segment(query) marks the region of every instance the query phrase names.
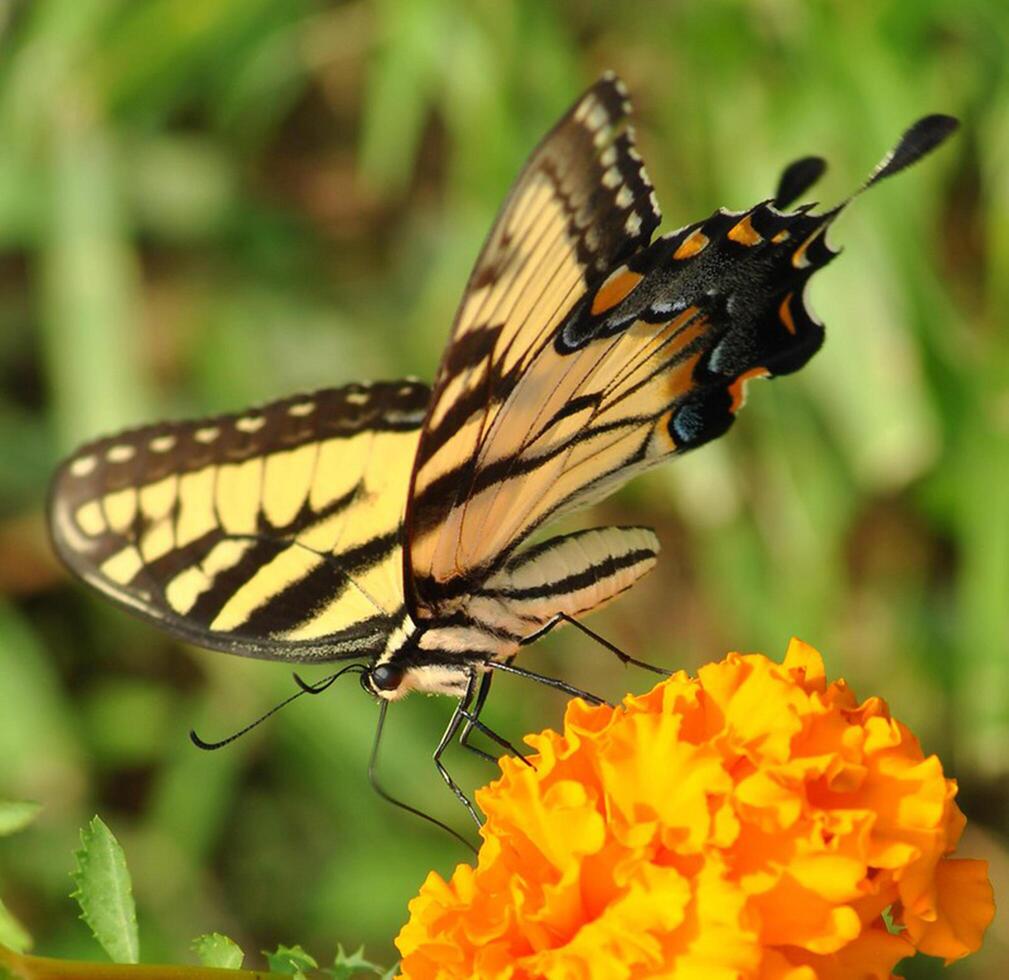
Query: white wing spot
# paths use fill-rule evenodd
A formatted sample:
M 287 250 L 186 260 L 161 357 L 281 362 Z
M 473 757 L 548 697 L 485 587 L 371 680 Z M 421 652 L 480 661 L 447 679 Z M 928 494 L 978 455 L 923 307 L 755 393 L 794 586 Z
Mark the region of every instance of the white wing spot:
M 76 477 L 81 478 L 86 476 L 93 472 L 97 465 L 97 457 L 93 454 L 74 459 L 69 468 L 71 474 Z
M 651 309 L 654 313 L 663 314 L 678 312 L 686 308 L 686 301 L 680 297 L 671 302 L 667 301 L 657 301 L 651 305 Z
M 574 120 L 578 122 L 582 122 L 590 112 L 596 101 L 594 97 L 590 95 L 581 102 L 577 107 L 574 113 Z
M 609 117 L 608 113 L 602 104 L 595 102 L 588 113 L 587 122 L 590 129 L 594 131 L 602 130 L 608 121 Z
M 612 166 L 605 170 L 602 176 L 601 181 L 604 186 L 611 189 L 619 186 L 622 181 L 622 175 L 617 167 Z
M 203 444 L 209 444 L 215 441 L 220 435 L 220 428 L 216 426 L 210 426 L 198 429 L 194 434 L 195 440 Z
M 265 424 L 265 416 L 248 416 L 238 419 L 235 424 L 236 427 L 239 431 L 250 434 L 254 433 L 262 429 Z
M 164 453 L 170 451 L 176 444 L 177 440 L 174 435 L 168 434 L 156 437 L 150 441 L 149 446 L 152 451 L 158 453 Z
M 617 207 L 623 209 L 628 207 L 634 201 L 634 195 L 630 188 L 626 185 L 621 186 L 615 197 L 615 202 Z
M 625 229 L 629 235 L 634 236 L 638 234 L 642 225 L 642 220 L 640 215 L 636 211 L 629 214 L 625 223 Z
M 134 446 L 127 444 L 121 444 L 112 447 L 107 451 L 106 456 L 107 460 L 111 463 L 126 463 L 134 457 L 136 451 Z
M 306 417 L 316 410 L 316 404 L 314 401 L 306 401 L 293 404 L 288 408 L 288 414 L 295 417 Z
M 615 146 L 611 145 L 601 153 L 600 158 L 601 165 L 608 168 L 613 166 L 617 160 L 617 151 Z
M 370 397 L 367 393 L 361 392 L 355 392 L 353 391 L 346 394 L 345 401 L 353 405 L 363 405 L 367 403 Z

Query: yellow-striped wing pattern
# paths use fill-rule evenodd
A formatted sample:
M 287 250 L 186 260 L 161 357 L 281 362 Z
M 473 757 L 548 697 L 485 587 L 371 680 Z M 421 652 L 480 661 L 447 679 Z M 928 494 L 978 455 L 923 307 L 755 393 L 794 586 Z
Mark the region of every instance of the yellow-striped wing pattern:
M 618 80 L 605 77 L 582 98 L 535 152 L 509 196 L 470 280 L 440 369 L 418 449 L 407 515 L 408 604 L 418 618 L 436 621 L 478 582 L 493 574 L 538 526 L 560 514 L 599 499 L 640 471 L 725 433 L 743 403 L 748 380 L 795 372 L 820 348 L 825 332 L 803 300 L 807 281 L 837 255 L 825 242 L 825 231 L 849 202 L 817 215 L 808 204 L 789 212 L 781 209 L 822 172 L 822 161 L 807 157 L 785 171 L 776 198 L 740 212 L 716 211 L 711 217 L 649 242 L 660 215 L 624 122 L 628 107 Z M 901 170 L 939 144 L 956 125 L 949 117 L 932 116 L 915 123 L 874 171 L 864 188 Z
M 423 383 L 404 382 L 358 385 L 289 398 L 241 414 L 141 428 L 85 445 L 59 468 L 50 499 L 50 526 L 58 554 L 87 582 L 120 603 L 198 645 L 256 657 L 306 661 L 377 655 L 403 611 L 400 534 L 411 462 L 430 390 Z
M 485 452 L 495 433 L 507 429 L 509 439 L 523 438 L 532 419 L 518 417 L 509 409 L 516 385 L 524 384 L 545 406 L 557 404 L 562 377 L 528 376 L 539 349 L 550 344 L 558 327 L 614 268 L 648 242 L 661 217 L 626 120 L 630 109 L 622 82 L 607 74 L 580 99 L 533 152 L 507 198 L 471 274 L 437 378 L 413 474 L 408 521 L 409 562 L 406 571 L 420 615 L 431 615 L 437 603 L 430 595 L 431 585 L 440 593 L 452 578 L 457 585 L 487 565 L 489 551 L 509 536 L 494 534 L 495 546 L 472 547 L 470 531 L 478 523 L 486 530 L 484 518 L 467 519 L 464 511 L 490 459 Z M 549 466 L 538 477 L 550 479 Z

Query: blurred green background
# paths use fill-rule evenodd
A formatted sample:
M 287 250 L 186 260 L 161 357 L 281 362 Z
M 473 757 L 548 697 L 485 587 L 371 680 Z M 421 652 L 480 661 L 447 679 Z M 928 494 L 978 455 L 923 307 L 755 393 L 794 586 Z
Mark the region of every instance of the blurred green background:
M 183 647 L 72 586 L 50 556 L 41 513 L 55 460 L 84 438 L 148 420 L 228 410 L 296 391 L 359 379 L 433 374 L 468 269 L 510 180 L 539 136 L 605 67 L 622 73 L 634 94 L 640 143 L 670 228 L 769 196 L 782 164 L 813 151 L 832 165 L 815 197 L 829 204 L 850 192 L 911 119 L 934 110 L 961 116 L 963 132 L 928 162 L 868 195 L 833 230 L 845 255 L 812 282 L 811 303 L 829 327 L 826 347 L 799 376 L 752 387 L 749 405 L 729 437 L 636 482 L 588 518 L 655 525 L 666 547 L 657 572 L 590 624 L 638 657 L 690 668 L 737 648 L 780 656 L 793 632 L 814 644 L 862 696 L 881 694 L 955 776 L 970 824 L 962 850 L 990 859 L 998 896 L 1009 883 L 1009 357 L 1009 17 L 1003 0 L 893 0 L 611 3 L 476 0 L 35 0 L 0 4 L 0 797 L 38 799 L 46 808 L 34 828 L 0 843 L 0 893 L 48 955 L 97 955 L 67 896 L 78 827 L 99 811 L 124 843 L 135 879 L 144 959 L 185 961 L 192 936 L 220 929 L 253 950 L 295 940 L 327 958 L 338 940 L 392 962 L 391 939 L 427 869 L 448 873 L 467 854 L 447 837 L 380 802 L 364 778 L 376 710 L 352 680 L 297 704 L 224 752 L 201 754 L 185 738 L 190 725 L 212 739 L 235 729 L 293 689 L 286 668 Z M 452 705 L 417 697 L 392 710 L 382 771 L 399 794 L 469 833 L 468 824 L 427 759 Z M 576 635 L 556 635 L 529 652 L 526 664 L 613 696 L 652 685 Z M 562 699 L 506 677 L 496 683 L 486 718 L 509 738 L 560 721 Z M 994 924 L 984 952 L 944 976 L 1003 977 L 1009 924 Z M 469 788 L 489 779 L 493 768 L 455 751 L 449 765 Z M 914 964 L 908 976 L 937 976 L 939 965 Z

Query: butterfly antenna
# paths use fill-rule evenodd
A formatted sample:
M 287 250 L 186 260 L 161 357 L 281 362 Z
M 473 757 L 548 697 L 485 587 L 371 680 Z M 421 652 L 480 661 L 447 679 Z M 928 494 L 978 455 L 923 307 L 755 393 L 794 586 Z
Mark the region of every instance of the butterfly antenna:
M 368 778 L 374 790 L 383 800 L 436 826 L 447 833 L 471 851 L 475 855 L 479 854 L 477 848 L 463 836 L 447 824 L 424 812 L 391 796 L 379 783 L 377 777 L 377 768 L 379 752 L 389 701 L 383 700 L 380 705 L 375 737 L 368 767 Z
M 362 673 L 367 669 L 365 665 L 354 664 L 333 674 L 314 685 L 306 681 L 296 672 L 292 672 L 292 676 L 295 682 L 304 694 L 320 694 L 329 688 L 335 681 L 340 676 L 345 672 L 349 672 L 354 671 Z
M 214 742 L 209 742 L 201 738 L 194 730 L 190 730 L 189 736 L 194 745 L 202 750 L 213 751 L 221 748 L 235 741 L 256 727 L 293 701 L 305 694 L 318 694 L 325 690 L 339 677 L 345 673 L 356 670 L 361 671 L 366 669 L 362 664 L 352 664 L 338 671 L 326 678 L 314 687 L 305 682 L 295 674 L 295 679 L 301 689 L 289 696 L 252 722 L 228 737 L 222 740 Z

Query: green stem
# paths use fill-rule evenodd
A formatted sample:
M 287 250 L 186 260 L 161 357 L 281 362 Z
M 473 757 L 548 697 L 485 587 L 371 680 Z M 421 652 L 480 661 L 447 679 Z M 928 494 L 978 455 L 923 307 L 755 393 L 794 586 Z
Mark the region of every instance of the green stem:
M 280 976 L 269 972 L 213 968 L 198 966 L 112 964 L 94 963 L 18 954 L 0 945 L 0 977 L 11 977 L 17 980 L 99 980 L 121 978 L 125 980 L 206 980 L 239 980 L 243 978 L 265 980 Z

